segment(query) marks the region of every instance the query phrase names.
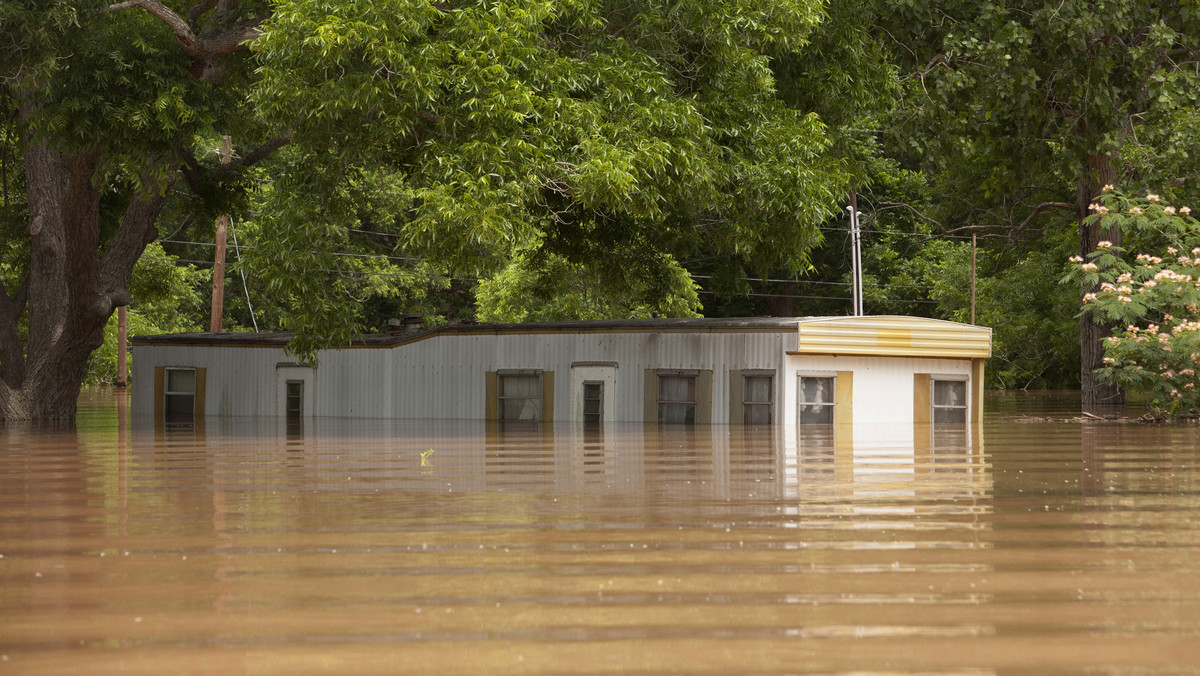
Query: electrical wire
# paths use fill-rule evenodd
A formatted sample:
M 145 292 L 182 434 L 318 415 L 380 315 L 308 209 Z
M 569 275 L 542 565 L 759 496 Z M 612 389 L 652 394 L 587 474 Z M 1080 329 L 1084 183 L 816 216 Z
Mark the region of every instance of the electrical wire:
M 239 264 L 238 268 L 243 284 L 245 294 L 255 333 L 259 332 L 254 310 L 251 301 L 244 268 L 241 264 L 240 250 L 238 244 L 233 218 L 229 215 L 229 227 L 233 240 L 236 256 Z

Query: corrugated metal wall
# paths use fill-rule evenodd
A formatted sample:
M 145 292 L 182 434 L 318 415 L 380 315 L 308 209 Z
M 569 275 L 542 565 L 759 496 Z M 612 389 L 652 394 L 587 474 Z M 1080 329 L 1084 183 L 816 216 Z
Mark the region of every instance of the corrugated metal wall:
M 780 369 L 796 338 L 793 331 L 773 332 L 648 332 L 441 334 L 392 348 L 363 348 L 321 351 L 313 379 L 314 395 L 311 416 L 476 419 L 485 417 L 485 372 L 506 369 L 537 369 L 556 373 L 555 410 L 561 420 L 571 412 L 570 372 L 573 362 L 617 362 L 617 388 L 612 421 L 641 420 L 644 369 L 713 369 L 713 420 L 728 419 L 728 379 L 722 376 L 729 369 Z M 152 373 L 155 366 L 203 367 L 207 369 L 206 415 L 230 416 L 274 416 L 276 411 L 276 365 L 294 361 L 276 347 L 180 346 L 159 344 L 134 346 L 134 409 L 136 415 L 149 415 L 153 409 Z

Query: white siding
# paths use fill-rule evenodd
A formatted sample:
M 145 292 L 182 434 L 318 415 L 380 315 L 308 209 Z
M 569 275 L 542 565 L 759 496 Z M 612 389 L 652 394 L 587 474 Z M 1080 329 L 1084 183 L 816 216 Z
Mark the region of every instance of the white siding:
M 784 408 L 781 422 L 792 425 L 796 424 L 797 373 L 853 371 L 853 412 L 856 429 L 860 425 L 894 424 L 911 426 L 913 422 L 913 375 L 919 373 L 967 377 L 971 376 L 971 361 L 967 359 L 941 359 L 789 355 L 784 388 Z

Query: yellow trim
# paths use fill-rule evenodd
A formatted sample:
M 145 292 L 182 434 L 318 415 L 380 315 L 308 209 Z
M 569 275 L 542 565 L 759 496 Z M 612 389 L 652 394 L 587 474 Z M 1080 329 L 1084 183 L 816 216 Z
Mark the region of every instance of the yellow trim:
M 542 371 L 542 422 L 554 422 L 554 403 L 555 383 L 553 371 Z
M 200 367 L 194 368 L 195 374 L 193 423 L 196 425 L 202 425 L 205 417 L 206 387 L 206 368 Z
M 712 398 L 713 373 L 711 369 L 706 370 L 700 370 L 697 376 L 697 396 L 696 425 L 708 425 L 712 423 L 712 410 L 713 396 Z
M 729 424 L 734 425 L 744 424 L 744 382 L 742 370 L 729 370 Z
M 894 348 L 908 348 L 912 346 L 912 333 L 911 329 L 880 328 L 877 332 L 877 344 L 881 347 Z
M 931 407 L 930 374 L 918 373 L 914 375 L 914 388 L 913 393 L 914 411 L 913 415 L 914 423 L 921 424 L 927 424 L 931 422 Z
M 845 450 L 853 448 L 853 371 L 837 371 L 835 382 L 835 404 L 834 408 L 835 438 L 836 448 Z
M 971 388 L 972 392 L 971 403 L 971 413 L 970 422 L 976 425 L 982 423 L 983 416 L 984 388 L 984 372 L 985 364 L 984 359 L 976 359 L 972 360 L 972 377 Z
M 658 423 L 658 377 L 656 369 L 644 369 L 644 398 L 643 421 L 646 423 Z
M 485 373 L 485 394 L 486 398 L 485 409 L 485 420 L 490 421 L 496 421 L 498 418 L 498 373 L 494 371 L 490 371 Z
M 914 377 L 913 402 L 914 440 L 914 448 L 919 458 L 928 459 L 928 454 L 931 447 L 931 379 L 930 374 L 916 373 Z

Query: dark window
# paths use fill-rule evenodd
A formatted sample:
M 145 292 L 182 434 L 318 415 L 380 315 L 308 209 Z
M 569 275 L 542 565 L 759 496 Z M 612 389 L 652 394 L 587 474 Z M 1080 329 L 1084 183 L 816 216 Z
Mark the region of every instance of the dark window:
M 943 380 L 933 379 L 932 384 L 933 390 L 932 395 L 933 423 L 965 423 L 967 414 L 966 381 L 960 380 Z
M 744 424 L 751 425 L 768 425 L 773 423 L 773 375 L 767 374 L 748 374 L 743 376 L 743 404 Z
M 602 422 L 603 416 L 603 381 L 589 381 L 583 383 L 583 423 L 598 423 Z
M 505 421 L 529 421 L 536 422 L 541 420 L 542 398 L 542 377 L 540 373 L 533 374 L 500 374 L 498 381 L 498 419 Z
M 304 413 L 303 407 L 304 397 L 304 382 L 300 380 L 288 380 L 285 385 L 285 396 L 286 416 L 290 419 L 303 417 Z
M 697 376 L 689 374 L 658 374 L 658 423 L 671 423 L 694 424 L 696 420 L 697 394 Z
M 170 368 L 165 370 L 164 407 L 164 417 L 167 422 L 180 423 L 189 423 L 194 422 L 195 411 L 196 375 L 195 369 Z
M 834 377 L 818 377 L 800 376 L 799 423 L 804 424 L 832 424 L 834 420 Z

